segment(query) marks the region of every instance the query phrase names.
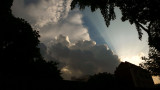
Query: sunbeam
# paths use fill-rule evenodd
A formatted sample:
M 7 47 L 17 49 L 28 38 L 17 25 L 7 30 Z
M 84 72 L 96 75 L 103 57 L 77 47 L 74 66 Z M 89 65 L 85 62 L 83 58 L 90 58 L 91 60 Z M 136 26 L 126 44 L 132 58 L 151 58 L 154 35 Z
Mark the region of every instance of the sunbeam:
M 116 54 L 119 56 L 120 60 L 125 61 L 127 61 L 137 65 L 142 62 L 141 57 L 144 56 L 148 57 L 148 44 L 147 39 L 148 37 L 146 33 L 144 32 L 142 40 L 139 40 L 138 38 L 138 34 L 134 25 L 130 25 L 128 21 L 126 22 L 121 22 L 120 17 L 121 19 L 121 14 L 119 10 L 120 9 L 115 9 L 117 13 L 116 12 L 117 18 L 117 19 L 113 21 L 111 21 L 111 23 L 109 27 L 106 27 L 104 20 L 101 14 L 100 15 L 100 10 L 98 10 L 95 12 L 90 12 L 89 13 L 90 9 L 86 8 L 87 9 L 83 11 L 84 15 L 84 17 L 87 17 L 89 22 L 91 22 L 93 24 L 94 28 L 95 31 L 99 33 L 96 34 L 98 34 L 103 38 L 105 42 L 104 44 L 107 44 L 110 49 Z

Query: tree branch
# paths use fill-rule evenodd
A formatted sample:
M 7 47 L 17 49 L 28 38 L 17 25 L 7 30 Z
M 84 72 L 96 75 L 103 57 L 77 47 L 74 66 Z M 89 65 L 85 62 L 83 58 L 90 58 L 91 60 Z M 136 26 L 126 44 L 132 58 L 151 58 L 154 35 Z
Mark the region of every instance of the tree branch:
M 140 25 L 140 29 L 141 28 L 148 33 L 149 33 L 149 30 L 140 24 L 139 22 L 135 21 L 135 22 L 139 27 Z

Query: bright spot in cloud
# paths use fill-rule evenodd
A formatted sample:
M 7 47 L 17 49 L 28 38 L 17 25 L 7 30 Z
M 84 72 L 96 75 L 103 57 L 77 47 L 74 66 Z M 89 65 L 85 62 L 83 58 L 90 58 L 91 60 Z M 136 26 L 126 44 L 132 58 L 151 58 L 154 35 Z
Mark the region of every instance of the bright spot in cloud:
M 72 74 L 72 72 L 70 71 L 68 66 L 66 66 L 61 69 L 61 73 L 66 73 L 61 75 L 63 76 L 61 77 L 66 78 L 70 78 L 70 77 Z
M 61 71 L 67 73 L 72 74 L 72 73 L 68 68 L 68 66 L 66 66 L 62 68 Z

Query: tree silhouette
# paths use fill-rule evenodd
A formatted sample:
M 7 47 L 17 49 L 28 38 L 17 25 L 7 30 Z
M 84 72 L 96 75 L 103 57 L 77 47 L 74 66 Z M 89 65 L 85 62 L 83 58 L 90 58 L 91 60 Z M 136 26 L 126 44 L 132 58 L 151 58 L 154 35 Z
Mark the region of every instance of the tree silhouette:
M 143 65 L 148 65 L 146 69 L 147 69 L 153 73 L 151 74 L 160 75 L 160 61 L 159 57 L 160 53 L 160 16 L 159 10 L 160 12 L 160 5 L 159 7 L 160 1 L 158 0 L 73 0 L 71 4 L 71 9 L 74 9 L 77 4 L 79 5 L 80 9 L 84 9 L 86 6 L 90 7 L 92 11 L 95 11 L 96 9 L 100 9 L 106 23 L 107 27 L 110 25 L 110 21 L 115 19 L 116 18 L 114 10 L 115 7 L 117 7 L 121 10 L 122 14 L 122 16 L 121 20 L 124 21 L 129 20 L 130 24 L 134 24 L 136 26 L 139 36 L 140 41 L 141 39 L 143 34 L 142 31 L 143 29 L 148 35 L 148 42 L 150 50 L 149 51 L 149 58 L 142 58 L 145 59 L 146 63 L 142 65 L 144 67 Z M 154 61 L 154 63 L 149 63 L 152 61 Z M 157 67 L 154 67 L 155 63 Z M 159 69 L 158 71 L 153 69 Z M 155 56 L 152 56 L 153 55 Z
M 149 57 L 151 58 L 142 57 L 143 60 L 145 60 L 145 62 L 140 64 L 141 67 L 147 69 L 148 69 L 148 71 L 152 73 L 154 75 L 159 75 L 160 73 L 159 69 L 160 71 L 160 62 L 159 51 L 157 51 L 153 46 L 152 48 L 150 47 Z
M 90 76 L 89 81 L 88 79 L 89 87 L 95 88 L 93 87 L 98 88 L 115 88 L 113 87 L 117 84 L 115 83 L 116 81 L 114 75 L 106 72 L 102 72 L 104 73 L 100 73 Z
M 45 78 L 49 78 L 53 81 L 61 80 L 62 78 L 60 75 L 60 71 L 57 67 L 57 63 L 53 62 L 46 62 L 43 58 L 40 53 L 40 48 L 39 50 L 38 45 L 40 42 L 38 38 L 40 37 L 38 31 L 32 29 L 31 25 L 28 22 L 21 18 L 16 18 L 16 17 L 12 15 L 11 7 L 13 2 L 13 0 L 2 0 L 0 6 L 1 11 L 1 15 L 0 18 L 1 22 L 0 27 L 1 25 L 0 36 L 0 80 L 1 78 L 0 84 L 5 87 L 6 85 L 9 87 L 8 85 L 12 84 L 16 84 L 17 81 L 18 88 L 19 87 L 21 79 L 20 78 L 24 77 L 28 79 L 28 80 L 21 82 L 32 82 L 33 79 L 33 82 L 35 78 L 40 78 L 38 79 Z M 14 82 L 10 83 L 12 82 L 10 81 L 16 81 Z M 17 85 L 12 85 L 15 86 Z

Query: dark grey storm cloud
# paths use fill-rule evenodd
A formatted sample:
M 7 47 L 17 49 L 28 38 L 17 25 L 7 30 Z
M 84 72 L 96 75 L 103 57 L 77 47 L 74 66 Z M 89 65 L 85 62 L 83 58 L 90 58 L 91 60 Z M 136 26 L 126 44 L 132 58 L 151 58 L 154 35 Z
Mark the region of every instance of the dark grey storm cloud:
M 51 60 L 53 58 L 59 61 L 58 62 L 63 64 L 63 67 L 61 67 L 62 74 L 65 79 L 69 79 L 72 77 L 70 76 L 79 77 L 85 75 L 89 75 L 101 72 L 108 72 L 113 73 L 115 69 L 119 63 L 120 62 L 118 56 L 113 53 L 107 46 L 108 45 L 95 45 L 97 44 L 93 41 L 78 41 L 75 43 L 71 43 L 68 38 L 68 37 L 61 35 L 59 36 L 47 45 L 48 52 L 47 53 L 50 58 L 46 57 Z

